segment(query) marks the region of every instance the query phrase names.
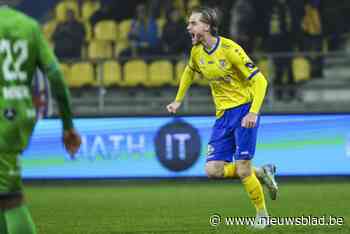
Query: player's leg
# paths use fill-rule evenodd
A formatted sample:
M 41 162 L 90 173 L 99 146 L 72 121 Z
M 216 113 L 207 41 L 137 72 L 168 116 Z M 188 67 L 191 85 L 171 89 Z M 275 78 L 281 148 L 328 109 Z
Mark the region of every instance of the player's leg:
M 232 162 L 233 156 L 236 149 L 234 135 L 234 127 L 239 121 L 239 114 L 243 107 L 243 110 L 248 108 L 250 106 L 246 105 L 241 107 L 231 109 L 225 111 L 224 115 L 220 118 L 216 120 L 209 143 L 208 144 L 207 161 L 205 169 L 207 174 L 209 178 L 239 178 L 236 171 L 236 164 Z M 253 168 L 254 172 L 260 178 L 262 177 L 264 172 L 262 168 Z
M 226 178 L 239 179 L 240 177 L 238 176 L 236 168 L 237 168 L 236 163 L 232 162 L 222 161 L 208 161 L 206 164 L 206 172 L 209 178 Z M 256 175 L 258 179 L 262 179 L 265 175 L 264 168 L 262 167 L 252 167 L 252 172 Z
M 236 168 L 237 168 L 236 163 L 234 162 L 226 162 L 224 168 L 224 177 L 227 178 L 235 178 L 239 179 L 240 177 L 238 176 Z M 264 174 L 265 176 L 264 166 L 260 167 L 252 167 L 252 172 L 257 176 L 259 180 L 263 178 Z
M 237 173 L 241 179 L 243 185 L 248 194 L 248 195 L 256 210 L 256 217 L 255 222 L 253 227 L 260 229 L 267 227 L 266 223 L 268 214 L 266 207 L 265 199 L 262 186 L 260 182 L 256 176 L 252 171 L 251 160 L 237 160 Z
M 268 213 L 266 208 L 265 199 L 262 186 L 260 182 L 253 171 L 251 161 L 255 153 L 256 142 L 257 136 L 257 131 L 259 124 L 259 119 L 255 128 L 245 128 L 240 125 L 235 129 L 235 139 L 237 143 L 237 147 L 234 156 L 236 161 L 237 173 L 241 180 L 243 185 L 256 209 L 257 215 L 256 221 L 254 224 L 254 228 L 266 228 L 266 220 Z
M 5 220 L 8 234 L 19 234 L 26 233 L 30 234 L 35 233 L 35 228 L 29 213 L 27 209 L 23 203 L 22 186 L 20 167 L 18 160 L 19 154 L 13 153 L 1 153 L 0 158 L 0 195 L 1 193 L 0 202 L 0 206 L 2 210 Z
M 253 171 L 252 170 L 251 161 L 249 160 L 238 160 L 236 161 L 237 169 L 237 173 L 243 184 L 251 200 L 255 207 L 257 212 L 261 212 L 266 211 L 266 208 L 264 196 L 262 187 L 260 182 Z
M 253 156 L 255 152 L 257 133 L 258 128 L 259 124 L 259 118 L 256 127 L 252 128 L 243 128 L 241 125 L 241 121 L 235 121 L 235 129 L 231 135 L 234 136 L 232 140 L 238 146 L 235 146 L 235 160 L 250 160 Z M 267 187 L 270 196 L 272 200 L 276 199 L 278 191 L 278 187 L 275 178 L 276 166 L 271 164 L 260 167 L 251 167 L 252 173 Z M 227 163 L 224 167 L 224 178 L 241 178 L 237 172 L 237 163 Z M 248 111 L 250 106 L 248 104 L 243 106 L 232 110 L 228 112 L 230 119 L 234 119 L 236 115 L 243 117 Z
M 218 160 L 214 160 L 216 161 L 208 161 L 205 166 L 205 170 L 208 177 L 208 178 L 212 178 L 216 179 L 220 178 L 224 178 L 224 169 L 226 162 L 224 161 Z
M 36 233 L 35 226 L 30 213 L 27 207 L 23 203 L 23 205 L 10 209 L 5 212 L 6 224 L 7 224 L 8 234 L 34 234 Z
M 254 173 L 259 180 L 265 186 L 269 192 L 270 197 L 273 201 L 277 199 L 278 189 L 278 185 L 275 179 L 276 170 L 276 166 L 272 164 L 267 164 L 260 167 L 252 167 L 252 173 Z M 240 178 L 237 173 L 237 169 L 236 163 L 229 163 L 225 162 L 224 166 L 224 170 L 223 177 L 226 178 L 231 178 L 236 179 Z
M 7 228 L 5 216 L 3 211 L 2 210 L 1 208 L 0 213 L 0 234 L 7 234 Z
M 267 216 L 266 206 L 262 187 L 259 181 L 255 175 L 252 171 L 251 163 L 250 160 L 238 160 L 236 164 L 237 166 L 237 174 L 241 179 L 244 186 L 257 211 L 257 214 Z M 228 169 L 224 167 L 229 163 L 223 161 L 208 161 L 206 164 L 206 172 L 209 178 L 221 178 L 225 177 L 225 171 Z
M 272 164 L 267 164 L 260 167 L 252 167 L 252 173 L 254 173 L 261 183 L 266 187 L 269 192 L 270 197 L 272 200 L 276 200 L 278 192 L 278 185 L 275 179 L 276 170 L 276 166 Z M 229 178 L 236 179 L 240 178 L 237 173 L 237 167 L 236 163 L 232 162 L 228 163 L 229 162 L 225 162 L 224 167 L 224 173 L 223 177 L 225 178 Z
M 206 173 L 209 178 L 221 178 L 225 177 L 227 178 L 233 176 L 235 172 L 235 168 L 234 168 L 232 163 L 233 155 L 235 148 L 234 138 L 232 128 L 230 128 L 230 123 L 228 119 L 228 113 L 225 112 L 221 118 L 217 119 L 213 128 L 210 140 L 208 144 L 207 158 L 205 168 Z

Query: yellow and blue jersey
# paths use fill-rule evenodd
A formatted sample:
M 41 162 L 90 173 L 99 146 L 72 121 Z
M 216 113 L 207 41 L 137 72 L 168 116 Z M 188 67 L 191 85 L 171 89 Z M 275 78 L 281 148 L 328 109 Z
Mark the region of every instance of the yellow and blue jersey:
M 248 103 L 252 103 L 250 112 L 259 113 L 260 109 L 265 93 L 267 82 L 256 66 L 240 46 L 232 40 L 222 37 L 217 37 L 217 41 L 213 48 L 209 51 L 201 44 L 192 47 L 190 59 L 181 78 L 180 85 L 176 99 L 176 101 L 182 101 L 188 88 L 191 84 L 194 78 L 195 72 L 200 73 L 202 78 L 208 80 L 216 108 L 216 114 L 219 118 L 225 110 L 239 106 Z

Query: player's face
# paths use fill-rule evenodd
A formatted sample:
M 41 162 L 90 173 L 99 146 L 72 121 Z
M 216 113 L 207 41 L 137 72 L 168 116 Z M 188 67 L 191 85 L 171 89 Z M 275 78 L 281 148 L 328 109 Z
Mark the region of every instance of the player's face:
M 192 43 L 194 45 L 196 45 L 202 42 L 205 34 L 208 33 L 210 28 L 209 25 L 201 21 L 202 14 L 200 13 L 192 13 L 190 17 L 189 17 L 187 29 L 190 35 L 191 35 Z

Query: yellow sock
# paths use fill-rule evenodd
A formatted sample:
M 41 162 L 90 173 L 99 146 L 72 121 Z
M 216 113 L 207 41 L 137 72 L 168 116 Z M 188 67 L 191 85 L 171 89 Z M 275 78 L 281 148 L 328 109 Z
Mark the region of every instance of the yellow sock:
M 264 196 L 263 189 L 260 182 L 259 181 L 256 176 L 255 173 L 252 173 L 251 175 L 242 179 L 242 182 L 244 186 L 246 191 L 248 192 L 248 196 L 249 196 L 257 211 L 258 212 L 266 209 L 265 200 Z
M 236 172 L 236 167 L 235 163 L 228 163 L 224 165 L 224 178 L 239 178 Z M 253 172 L 253 173 L 257 174 L 258 170 L 259 169 L 254 167 L 252 168 Z
M 224 165 L 224 178 L 238 178 L 238 176 L 236 172 L 236 167 L 234 163 L 229 163 Z

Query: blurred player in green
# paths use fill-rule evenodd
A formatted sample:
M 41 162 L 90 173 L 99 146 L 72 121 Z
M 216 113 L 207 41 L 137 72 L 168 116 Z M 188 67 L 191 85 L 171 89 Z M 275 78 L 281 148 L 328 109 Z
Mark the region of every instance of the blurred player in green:
M 69 100 L 69 94 L 59 67 L 59 64 L 44 38 L 37 22 L 29 17 L 11 8 L 7 4 L 14 4 L 14 0 L 8 1 L 0 0 L 0 121 L 0 234 L 29 234 L 36 233 L 34 224 L 23 197 L 20 165 L 19 161 L 19 157 L 22 152 L 27 146 L 31 136 L 36 120 L 36 112 L 32 100 L 31 86 L 34 72 L 38 66 L 46 75 L 49 81 L 60 111 L 63 123 L 63 139 L 65 147 L 70 154 L 74 156 L 80 145 L 81 141 L 80 137 L 74 129 L 71 110 Z

